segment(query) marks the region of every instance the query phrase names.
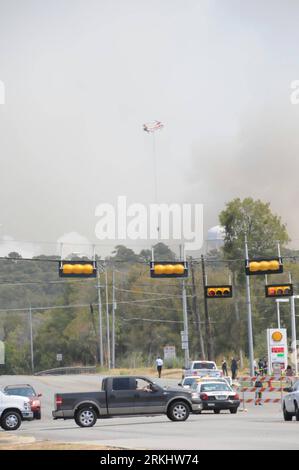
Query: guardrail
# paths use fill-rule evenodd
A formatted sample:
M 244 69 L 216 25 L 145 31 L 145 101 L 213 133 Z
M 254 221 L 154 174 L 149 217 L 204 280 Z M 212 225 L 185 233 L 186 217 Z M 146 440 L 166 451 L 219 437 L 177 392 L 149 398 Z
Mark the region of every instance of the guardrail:
M 46 370 L 37 372 L 33 375 L 39 376 L 44 375 L 56 375 L 87 374 L 91 374 L 96 373 L 96 366 L 76 366 L 72 367 L 63 367 Z

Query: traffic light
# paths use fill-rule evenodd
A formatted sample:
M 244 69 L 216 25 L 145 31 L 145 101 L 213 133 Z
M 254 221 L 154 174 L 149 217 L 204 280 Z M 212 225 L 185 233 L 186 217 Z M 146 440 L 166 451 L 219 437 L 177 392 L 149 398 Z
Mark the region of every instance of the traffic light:
M 293 294 L 293 284 L 289 283 L 287 284 L 278 284 L 266 285 L 265 288 L 266 297 L 274 297 L 272 298 L 281 297 L 285 297 L 292 296 Z
M 77 277 L 83 278 L 96 277 L 97 271 L 97 266 L 95 261 L 61 261 L 59 264 L 59 277 L 68 277 L 79 278 Z
M 153 278 L 169 278 L 188 277 L 188 263 L 184 261 L 173 262 L 165 261 L 151 261 L 150 264 L 150 276 Z
M 281 258 L 277 257 L 278 258 L 272 258 L 268 259 L 262 258 L 247 260 L 246 259 L 245 266 L 246 275 L 257 275 L 274 274 L 283 272 L 283 266 Z
M 222 285 L 218 286 L 205 286 L 205 297 L 208 298 L 231 298 L 232 296 L 232 286 L 230 285 Z

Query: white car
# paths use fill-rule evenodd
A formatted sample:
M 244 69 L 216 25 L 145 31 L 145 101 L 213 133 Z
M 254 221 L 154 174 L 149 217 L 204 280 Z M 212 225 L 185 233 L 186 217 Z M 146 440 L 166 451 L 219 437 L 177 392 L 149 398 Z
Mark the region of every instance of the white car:
M 240 399 L 238 394 L 224 381 L 199 381 L 194 383 L 191 389 L 193 398 L 199 397 L 201 401 L 202 406 L 202 410 L 212 410 L 215 414 L 219 414 L 221 410 L 229 410 L 231 414 L 236 414 L 240 403 Z
M 216 377 L 220 377 L 223 375 L 222 372 L 217 367 L 216 363 L 212 361 L 192 361 L 188 369 L 184 369 L 183 373 L 183 377 L 190 376 L 203 376 Z
M 295 415 L 296 420 L 299 421 L 299 381 L 289 388 L 285 388 L 284 391 L 290 392 L 288 394 L 284 396 L 283 401 L 283 410 L 284 420 L 287 421 L 291 421 Z
M 181 386 L 186 389 L 190 389 L 195 381 L 198 380 L 198 377 L 194 376 L 187 376 L 182 379 L 182 381 L 177 385 Z
M 0 390 L 0 427 L 7 431 L 15 431 L 20 427 L 22 420 L 27 419 L 33 419 L 33 412 L 31 411 L 30 400 L 29 398 L 11 395 L 7 395 Z

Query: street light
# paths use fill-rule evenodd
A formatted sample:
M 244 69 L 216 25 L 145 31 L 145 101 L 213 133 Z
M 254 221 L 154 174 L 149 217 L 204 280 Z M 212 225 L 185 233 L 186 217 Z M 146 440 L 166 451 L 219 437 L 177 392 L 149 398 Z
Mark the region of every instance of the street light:
M 288 303 L 289 301 L 289 299 L 276 299 L 277 310 L 277 314 L 278 328 L 280 329 L 281 326 L 280 321 L 280 308 L 279 303 Z

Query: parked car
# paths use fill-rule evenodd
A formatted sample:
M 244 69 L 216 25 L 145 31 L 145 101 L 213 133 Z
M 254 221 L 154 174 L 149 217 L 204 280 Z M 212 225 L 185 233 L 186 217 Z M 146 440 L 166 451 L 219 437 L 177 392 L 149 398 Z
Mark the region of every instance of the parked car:
M 186 389 L 190 389 L 195 381 L 197 380 L 197 377 L 195 376 L 186 376 L 188 377 L 184 377 L 178 384 L 180 386 Z
M 198 381 L 193 384 L 192 389 L 192 394 L 193 400 L 197 396 L 199 397 L 202 403 L 202 410 L 213 410 L 215 414 L 219 414 L 221 410 L 229 410 L 233 414 L 237 413 L 238 408 L 240 403 L 239 395 L 226 383 L 218 381 Z
M 198 397 L 193 400 L 190 392 L 181 388 L 163 388 L 145 377 L 137 376 L 121 376 L 119 377 L 110 377 L 103 379 L 101 390 L 92 392 L 74 393 L 59 393 L 55 394 L 55 409 L 52 414 L 54 419 L 74 419 L 77 425 L 84 427 L 89 427 L 94 426 L 98 418 L 129 415 L 145 415 L 166 414 L 169 419 L 173 421 L 185 421 L 189 416 L 190 412 L 201 410 L 201 401 Z
M 291 387 L 285 388 L 284 391 L 289 392 L 284 396 L 283 401 L 283 412 L 284 420 L 287 421 L 291 421 L 295 415 L 296 420 L 299 421 L 299 381 L 298 381 Z
M 3 390 L 7 395 L 11 395 L 25 397 L 29 398 L 31 406 L 31 410 L 33 413 L 33 419 L 41 419 L 41 402 L 40 400 L 41 394 L 37 394 L 32 386 L 28 384 L 21 384 L 19 385 L 10 385 L 6 386 Z
M 9 431 L 13 431 L 17 430 L 20 426 L 22 421 L 26 419 L 33 419 L 33 413 L 31 410 L 30 402 L 29 398 L 17 396 L 12 396 L 8 395 L 1 391 L 0 392 L 0 425 L 4 430 Z
M 203 376 L 216 377 L 220 377 L 223 375 L 221 370 L 218 369 L 216 363 L 212 361 L 192 361 L 187 369 L 183 369 L 183 378 L 187 376 Z

